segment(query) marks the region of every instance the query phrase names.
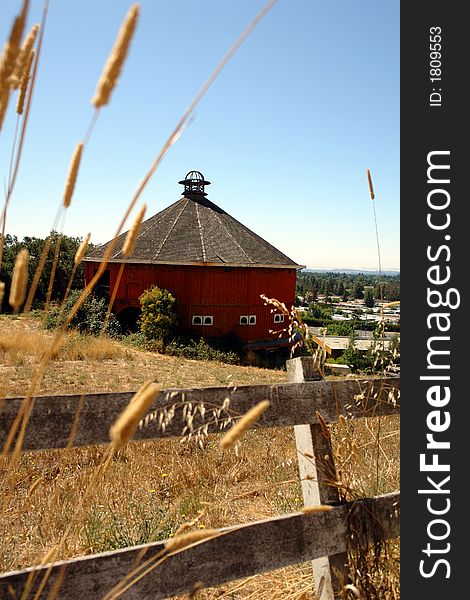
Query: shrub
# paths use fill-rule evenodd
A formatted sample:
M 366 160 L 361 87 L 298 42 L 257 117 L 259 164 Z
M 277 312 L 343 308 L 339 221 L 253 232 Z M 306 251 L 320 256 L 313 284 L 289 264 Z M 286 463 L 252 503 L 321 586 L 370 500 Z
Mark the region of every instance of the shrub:
M 163 340 L 167 339 L 171 332 L 177 324 L 178 320 L 176 312 L 176 301 L 173 295 L 167 290 L 154 286 L 144 292 L 139 299 L 141 306 L 140 328 L 145 337 L 150 340 Z
M 213 360 L 229 364 L 240 364 L 240 358 L 236 351 L 218 348 L 210 344 L 203 338 L 196 340 L 194 338 L 181 336 L 173 339 L 169 343 L 164 350 L 168 355 L 180 356 L 191 359 L 200 360 Z
M 93 296 L 88 296 L 79 309 L 73 318 L 70 325 L 82 333 L 93 335 L 100 335 L 107 312 L 107 304 L 103 298 L 99 299 Z M 83 290 L 73 290 L 63 306 L 55 306 L 51 308 L 46 317 L 45 324 L 47 329 L 51 329 L 62 326 L 73 307 L 76 303 Z M 111 313 L 108 319 L 105 331 L 106 334 L 112 337 L 117 337 L 121 334 L 121 329 L 118 321 L 115 315 Z

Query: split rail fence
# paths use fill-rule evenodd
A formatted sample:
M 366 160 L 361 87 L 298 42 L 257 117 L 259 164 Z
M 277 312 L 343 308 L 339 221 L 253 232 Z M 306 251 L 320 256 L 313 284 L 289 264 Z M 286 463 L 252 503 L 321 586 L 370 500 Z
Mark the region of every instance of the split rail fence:
M 398 414 L 400 378 L 322 380 L 311 358 L 301 357 L 287 361 L 289 382 L 285 384 L 164 390 L 160 393 L 150 409 L 156 411 L 175 404 L 186 403 L 220 406 L 229 398 L 231 412 L 242 414 L 262 400 L 270 400 L 270 406 L 257 423 L 256 427 L 294 426 L 295 430 L 300 474 L 305 505 L 330 504 L 333 509 L 323 512 L 301 512 L 218 530 L 220 534 L 172 553 L 165 553 L 166 540 L 78 558 L 0 575 L 0 598 L 21 598 L 26 585 L 32 584 L 28 597 L 47 598 L 52 590 L 59 599 L 78 600 L 101 598 L 131 571 L 142 558 L 163 557 L 153 569 L 124 593 L 123 598 L 134 600 L 155 600 L 189 592 L 200 584 L 207 587 L 312 560 L 317 600 L 328 600 L 341 597 L 341 588 L 348 580 L 347 554 L 353 537 L 355 545 L 367 546 L 399 535 L 399 492 L 341 503 L 334 482 L 336 475 L 331 442 L 322 423 L 334 423 L 343 415 L 348 419 Z M 22 448 L 24 452 L 69 447 L 72 433 L 72 447 L 107 443 L 109 428 L 134 394 L 124 392 L 77 395 L 36 397 Z M 163 433 L 155 421 L 135 433 L 134 440 L 145 440 L 180 436 L 184 423 L 182 409 L 178 408 L 172 421 Z M 4 444 L 22 403 L 22 398 L 5 399 L 0 417 L 0 444 Z M 216 424 L 209 426 L 208 433 L 220 432 Z

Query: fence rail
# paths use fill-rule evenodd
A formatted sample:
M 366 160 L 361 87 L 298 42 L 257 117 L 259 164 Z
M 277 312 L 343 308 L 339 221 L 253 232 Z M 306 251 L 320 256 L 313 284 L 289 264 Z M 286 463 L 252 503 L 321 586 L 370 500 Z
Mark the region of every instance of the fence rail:
M 373 544 L 399 534 L 399 494 L 395 493 L 372 498 L 358 500 L 348 504 L 334 507 L 329 512 L 299 513 L 220 530 L 221 535 L 193 545 L 167 557 L 124 594 L 125 600 L 155 600 L 189 592 L 198 581 L 208 587 L 328 555 L 348 551 L 348 531 L 360 532 L 362 545 Z M 6 574 L 0 577 L 0 598 L 20 598 L 28 578 L 35 578 L 30 594 L 32 598 L 45 576 L 49 575 L 40 596 L 46 598 L 56 583 L 61 579 L 57 600 L 88 600 L 101 598 L 132 570 L 145 549 L 145 560 L 151 557 L 164 557 L 165 541 L 66 561 Z
M 398 414 L 399 408 L 397 397 L 400 381 L 396 376 L 387 378 L 326 381 L 311 381 L 304 383 L 180 389 L 168 389 L 160 393 L 150 409 L 156 411 L 175 404 L 179 405 L 174 418 L 163 433 L 154 422 L 136 432 L 134 439 L 143 440 L 180 436 L 184 425 L 182 403 L 204 404 L 207 409 L 221 407 L 226 398 L 230 398 L 230 413 L 241 415 L 258 402 L 265 399 L 271 402 L 270 407 L 257 423 L 257 427 L 289 426 L 318 423 L 317 411 L 326 422 L 336 422 L 341 414 L 347 417 L 362 417 Z M 34 404 L 23 445 L 23 450 L 34 450 L 64 448 L 68 446 L 70 435 L 75 422 L 76 430 L 72 446 L 109 443 L 108 430 L 132 397 L 132 392 L 77 395 L 41 396 L 34 399 Z M 4 445 L 11 427 L 23 402 L 23 398 L 6 398 L 0 413 L 0 445 Z M 210 424 L 209 433 L 219 432 L 219 424 Z M 205 424 L 200 416 L 194 420 L 194 428 Z

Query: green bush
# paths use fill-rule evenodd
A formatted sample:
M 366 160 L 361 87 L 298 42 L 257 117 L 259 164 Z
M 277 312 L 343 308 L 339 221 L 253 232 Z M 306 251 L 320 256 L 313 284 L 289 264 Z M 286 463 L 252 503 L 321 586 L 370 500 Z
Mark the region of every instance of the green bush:
M 99 299 L 91 295 L 85 300 L 71 321 L 70 325 L 82 333 L 93 335 L 100 335 L 106 315 L 108 306 L 104 299 Z M 45 324 L 47 329 L 52 329 L 62 326 L 73 307 L 81 296 L 82 290 L 73 290 L 63 306 L 53 306 L 46 315 Z M 106 334 L 112 337 L 119 337 L 121 333 L 120 325 L 115 315 L 111 313 L 108 319 L 105 331 Z
M 180 356 L 191 359 L 200 360 L 213 360 L 229 364 L 240 364 L 240 358 L 236 351 L 218 348 L 210 344 L 203 338 L 196 340 L 194 338 L 181 336 L 173 339 L 165 346 L 165 353 L 176 356 Z
M 148 340 L 166 340 L 178 322 L 176 311 L 176 300 L 172 294 L 167 290 L 154 286 L 144 292 L 139 299 L 141 306 L 141 316 L 139 322 L 141 331 Z

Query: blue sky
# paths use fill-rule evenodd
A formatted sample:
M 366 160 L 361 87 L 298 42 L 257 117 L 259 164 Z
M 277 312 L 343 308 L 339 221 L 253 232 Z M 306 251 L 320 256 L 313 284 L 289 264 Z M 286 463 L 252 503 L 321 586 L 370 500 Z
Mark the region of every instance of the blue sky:
M 194 121 L 168 153 L 142 196 L 150 217 L 181 197 L 178 182 L 189 170 L 199 170 L 213 183 L 208 189 L 210 199 L 296 261 L 311 268 L 344 268 L 377 269 L 378 261 L 372 204 L 368 192 L 366 168 L 372 169 L 383 269 L 399 269 L 399 0 L 279 0 L 231 60 L 197 108 Z M 141 0 L 141 15 L 131 50 L 118 86 L 109 105 L 103 108 L 83 159 L 74 199 L 66 217 L 65 234 L 82 236 L 91 230 L 93 242 L 105 242 L 112 236 L 138 184 L 178 120 L 212 70 L 264 3 L 260 0 Z M 90 98 L 131 0 L 50 0 L 49 15 L 23 161 L 8 215 L 7 232 L 18 235 L 46 236 L 60 204 L 69 161 L 76 143 L 82 139 L 93 114 Z M 0 137 L 0 171 L 3 187 L 8 166 L 16 114 L 10 109 Z M 0 11 L 0 41 L 5 39 L 20 0 L 2 0 Z M 28 25 L 41 20 L 42 0 L 32 0 Z

